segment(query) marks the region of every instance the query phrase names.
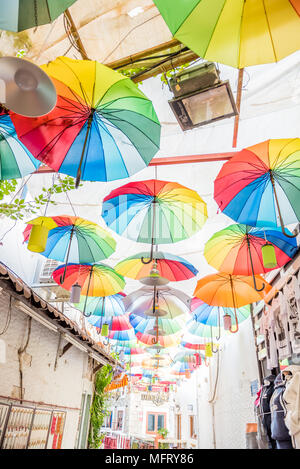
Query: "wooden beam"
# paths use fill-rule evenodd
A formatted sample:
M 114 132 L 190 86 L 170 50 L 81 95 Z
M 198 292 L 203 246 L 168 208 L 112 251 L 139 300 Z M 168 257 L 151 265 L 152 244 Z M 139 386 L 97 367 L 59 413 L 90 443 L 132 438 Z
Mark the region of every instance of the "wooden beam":
M 234 156 L 236 152 L 231 152 L 227 153 L 216 153 L 210 154 L 188 155 L 170 157 L 154 158 L 149 164 L 149 166 L 157 166 L 170 165 L 185 164 L 202 163 L 206 162 L 225 161 L 230 160 Z
M 234 130 L 232 147 L 236 149 L 237 144 L 238 130 L 239 127 L 240 109 L 242 95 L 243 77 L 244 73 L 244 69 L 242 68 L 243 69 L 239 69 L 238 80 L 238 85 L 236 101 L 236 105 L 238 113 L 235 118 L 234 125 Z
M 225 153 L 202 154 L 196 155 L 188 155 L 169 157 L 153 158 L 149 165 L 150 166 L 158 166 L 169 165 L 186 164 L 201 163 L 206 162 L 225 161 L 230 160 L 230 158 L 234 156 L 236 152 L 229 152 Z M 49 167 L 44 165 L 38 168 L 33 174 L 55 173 L 55 171 Z
M 82 42 L 78 31 L 71 15 L 69 9 L 65 9 L 64 15 L 68 22 L 70 26 L 70 32 L 78 48 L 83 59 L 87 60 L 89 59 L 83 44 Z
M 69 341 L 63 348 L 60 354 L 59 355 L 60 359 L 73 345 L 73 343 L 72 345 Z

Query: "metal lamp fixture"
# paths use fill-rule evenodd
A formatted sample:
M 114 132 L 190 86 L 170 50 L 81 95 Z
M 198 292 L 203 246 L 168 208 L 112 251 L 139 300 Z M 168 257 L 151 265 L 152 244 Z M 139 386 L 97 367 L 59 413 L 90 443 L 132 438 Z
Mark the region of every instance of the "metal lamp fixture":
M 157 269 L 157 265 L 158 264 L 154 263 L 149 276 L 144 278 L 140 279 L 140 282 L 146 285 L 151 286 L 161 286 L 165 285 L 169 283 L 169 280 L 165 278 L 160 276 L 159 270 Z
M 213 63 L 208 62 L 198 66 L 192 67 L 173 76 L 169 83 L 169 85 L 174 94 L 174 98 L 168 102 L 175 116 L 183 131 L 214 122 L 221 119 L 232 117 L 238 114 L 236 106 L 230 86 L 229 81 L 220 81 L 218 71 Z
M 55 107 L 57 100 L 56 90 L 53 83 L 50 78 L 41 68 L 26 60 L 14 57 L 0 57 L 0 103 L 7 108 L 16 113 L 28 117 L 37 117 L 47 114 Z

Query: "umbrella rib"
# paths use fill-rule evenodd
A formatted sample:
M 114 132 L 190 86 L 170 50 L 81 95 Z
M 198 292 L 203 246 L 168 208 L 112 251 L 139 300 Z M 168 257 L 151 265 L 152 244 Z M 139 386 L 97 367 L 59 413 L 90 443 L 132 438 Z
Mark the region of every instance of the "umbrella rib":
M 125 122 L 126 124 L 130 124 L 132 127 L 136 129 L 145 136 L 146 136 L 148 140 L 150 140 L 153 144 L 155 146 L 159 149 L 159 145 L 150 138 L 145 132 L 135 125 L 130 122 L 127 121 L 118 117 L 114 116 L 114 119 L 118 122 Z M 147 118 L 150 122 L 160 127 L 160 124 L 159 124 L 154 121 Z M 115 125 L 122 133 L 122 131 L 117 125 L 113 124 L 107 119 L 110 123 L 110 125 Z M 139 114 L 133 111 L 129 111 L 132 112 L 135 114 Z M 126 137 L 131 141 L 128 136 Z M 134 145 L 133 141 L 132 144 Z M 118 111 L 120 112 L 119 109 Z
M 59 57 L 58 60 L 60 60 L 64 65 L 65 66 L 72 72 L 72 74 L 76 79 L 80 87 L 83 94 L 83 98 L 87 105 L 89 106 L 89 104 L 86 98 L 86 94 L 84 89 L 82 88 L 82 84 L 78 77 L 71 66 L 70 66 L 66 63 Z M 91 108 L 91 104 L 90 102 L 90 106 Z
M 274 46 L 273 39 L 269 22 L 268 15 L 266 9 L 265 0 L 263 0 L 263 6 L 265 13 L 265 15 L 268 27 L 269 34 L 271 41 L 273 51 L 276 63 L 278 61 L 275 48 Z

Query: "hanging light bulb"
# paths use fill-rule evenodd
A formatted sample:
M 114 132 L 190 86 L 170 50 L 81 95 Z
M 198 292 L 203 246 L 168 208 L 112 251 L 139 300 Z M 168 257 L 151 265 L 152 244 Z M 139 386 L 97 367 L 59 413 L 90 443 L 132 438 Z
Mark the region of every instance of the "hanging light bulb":
M 229 314 L 225 314 L 223 317 L 223 322 L 225 331 L 226 330 L 230 330 L 232 325 L 232 323 L 231 316 Z
M 273 245 L 267 242 L 267 243 L 263 245 L 261 249 L 262 251 L 262 255 L 264 267 L 270 269 L 275 268 L 277 265 L 277 261 L 276 256 L 275 249 Z
M 80 302 L 81 288 L 81 287 L 77 282 L 73 285 L 72 286 L 71 291 L 70 302 L 74 304 L 78 304 Z

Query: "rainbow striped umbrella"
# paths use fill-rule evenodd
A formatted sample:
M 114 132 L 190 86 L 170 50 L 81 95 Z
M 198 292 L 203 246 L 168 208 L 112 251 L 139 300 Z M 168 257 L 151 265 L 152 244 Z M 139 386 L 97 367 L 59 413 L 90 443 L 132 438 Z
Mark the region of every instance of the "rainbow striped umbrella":
M 152 104 L 131 79 L 95 61 L 89 60 L 75 60 L 64 56 L 40 67 L 51 77 L 56 88 L 57 96 L 57 104 L 51 112 L 40 118 L 28 118 L 12 113 L 11 116 L 19 138 L 35 157 L 56 171 L 76 177 L 76 188 L 81 180 L 98 181 L 111 181 L 128 177 L 146 167 L 159 149 L 161 128 Z
M 176 289 L 165 286 L 155 288 L 146 286 L 126 296 L 123 301 L 125 306 L 126 311 L 140 316 L 145 317 L 145 311 L 153 311 L 154 302 L 157 307 L 167 313 L 164 317 L 166 319 L 173 319 L 189 311 L 190 299 L 185 293 Z
M 109 227 L 117 233 L 137 242 L 151 243 L 151 252 L 147 261 L 141 260 L 147 263 L 151 262 L 153 258 L 153 246 L 158 244 L 173 243 L 189 238 L 202 228 L 207 218 L 207 209 L 206 204 L 196 192 L 175 182 L 155 180 L 148 180 L 129 183 L 114 190 L 103 200 L 102 211 L 102 216 Z
M 170 281 L 180 281 L 192 278 L 198 274 L 198 270 L 194 266 L 184 259 L 175 255 L 159 251 L 153 253 L 153 261 L 147 264 L 144 264 L 141 259 L 143 258 L 147 258 L 148 254 L 147 252 L 138 253 L 123 260 L 114 267 L 117 272 L 124 276 L 138 280 L 149 276 L 155 264 L 155 266 L 158 271 L 160 276 L 169 280 Z
M 101 316 L 96 316 L 92 315 L 88 318 L 88 322 L 101 331 L 102 324 L 104 323 L 108 325 L 109 329 L 109 331 L 127 331 L 131 326 L 127 315 L 125 314 L 121 316 L 113 316 L 109 319 L 108 317 L 104 318 Z
M 80 285 L 82 295 L 87 296 L 94 296 L 98 297 L 109 296 L 121 292 L 125 286 L 125 282 L 122 276 L 116 272 L 110 267 L 104 264 L 99 263 L 97 264 L 74 264 L 70 263 L 67 266 L 63 265 L 54 270 L 52 274 L 52 277 L 56 283 L 66 290 L 71 290 L 72 286 L 76 283 Z M 66 266 L 66 273 L 65 280 L 61 283 L 62 276 L 62 275 Z
M 294 257 L 298 248 L 295 238 L 286 236 L 277 228 L 258 228 L 240 224 L 235 224 L 227 227 L 214 234 L 208 241 L 205 246 L 204 255 L 208 263 L 221 272 L 237 275 L 253 276 L 253 282 L 256 287 L 255 274 L 259 274 L 266 273 L 275 268 L 281 267 Z M 264 267 L 262 247 L 267 244 L 273 246 L 277 263 L 274 267 L 268 268 Z
M 191 312 L 193 317 L 193 321 L 209 326 L 219 327 L 223 326 L 223 318 L 224 314 L 229 315 L 234 319 L 235 315 L 233 308 L 224 307 L 220 306 L 212 306 L 204 303 L 200 298 L 194 297 L 191 303 Z M 239 323 L 240 323 L 249 317 L 250 313 L 250 305 L 246 305 L 236 309 L 237 318 Z
M 157 339 L 156 335 L 138 332 L 136 332 L 136 339 L 146 345 L 151 345 L 158 344 L 162 346 L 163 347 L 171 347 L 175 346 L 179 344 L 181 338 L 182 332 L 180 331 L 181 332 L 175 334 L 162 336 L 160 335 L 159 334 Z
M 110 319 L 115 316 L 121 316 L 125 314 L 125 309 L 124 304 L 122 300 L 126 295 L 121 292 L 114 295 L 103 297 L 90 297 L 86 300 L 85 296 L 82 296 L 79 303 L 73 306 L 83 312 L 85 305 L 88 312 L 89 310 L 90 316 L 97 318 Z
M 63 215 L 51 217 L 43 217 L 53 222 L 57 226 L 49 231 L 46 247 L 41 254 L 48 258 L 67 263 L 94 263 L 109 257 L 115 250 L 116 246 L 116 242 L 108 232 L 95 223 L 76 216 Z M 28 241 L 31 231 L 33 225 L 39 222 L 39 218 L 29 222 L 23 233 L 24 241 Z
M 174 319 L 170 319 L 162 317 L 154 318 L 144 318 L 138 315 L 130 314 L 129 316 L 129 320 L 132 326 L 136 332 L 147 333 L 147 331 L 152 330 L 157 326 L 161 330 L 163 331 L 165 335 L 171 335 L 176 333 L 183 329 L 185 322 L 184 318 L 182 318 L 182 315 Z
M 156 5 L 174 37 L 194 51 L 201 58 L 239 68 L 268 63 L 276 62 L 300 49 L 300 37 L 299 33 L 300 25 L 300 5 L 298 0 L 259 1 L 203 0 L 153 0 Z
M 0 108 L 0 180 L 8 180 L 22 178 L 35 171 L 39 167 L 40 162 L 36 160 L 22 142 L 18 138 L 14 127 L 10 117 L 5 111 L 1 111 L 1 105 Z
M 214 183 L 214 197 L 221 210 L 228 216 L 237 222 L 253 226 L 266 227 L 275 227 L 280 226 L 283 233 L 287 236 L 292 236 L 284 230 L 285 225 L 300 222 L 300 206 L 298 202 L 300 195 L 300 138 L 291 138 L 289 139 L 273 139 L 260 143 L 236 153 L 230 160 L 223 165 Z

